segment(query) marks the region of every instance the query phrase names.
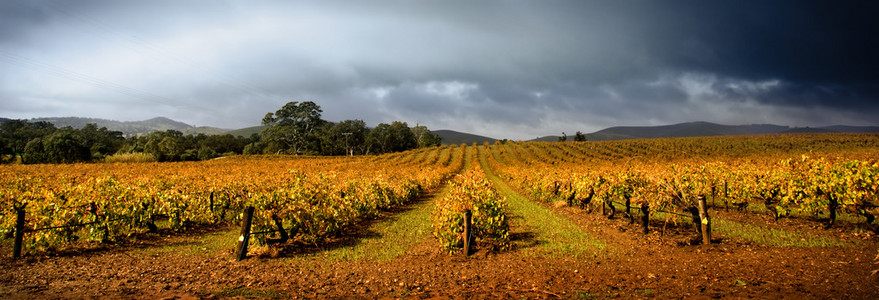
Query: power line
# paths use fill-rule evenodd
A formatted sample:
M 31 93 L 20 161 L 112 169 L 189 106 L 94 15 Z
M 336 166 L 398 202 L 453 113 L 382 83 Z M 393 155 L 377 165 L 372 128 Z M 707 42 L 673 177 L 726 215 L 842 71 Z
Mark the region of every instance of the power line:
M 201 65 L 190 60 L 176 55 L 161 46 L 125 32 L 85 14 L 77 12 L 61 3 L 49 1 L 36 4 L 44 8 L 67 16 L 77 21 L 82 25 L 87 25 L 87 27 L 77 26 L 81 29 L 110 42 L 127 48 L 143 55 L 159 60 L 169 61 L 175 66 L 186 66 L 199 72 L 207 78 L 212 78 L 220 84 L 260 98 L 268 99 L 271 93 L 253 86 L 241 80 L 218 71 L 210 67 Z M 60 19 L 72 25 L 77 25 L 65 18 Z M 39 10 L 32 6 L 33 2 L 26 2 L 31 9 Z
M 24 66 L 59 77 L 88 84 L 98 88 L 112 91 L 129 96 L 154 103 L 177 107 L 184 107 L 195 108 L 205 110 L 216 111 L 210 108 L 184 103 L 182 106 L 179 102 L 172 99 L 145 91 L 112 82 L 85 74 L 77 72 L 17 55 L 0 49 L 0 57 L 9 62 Z

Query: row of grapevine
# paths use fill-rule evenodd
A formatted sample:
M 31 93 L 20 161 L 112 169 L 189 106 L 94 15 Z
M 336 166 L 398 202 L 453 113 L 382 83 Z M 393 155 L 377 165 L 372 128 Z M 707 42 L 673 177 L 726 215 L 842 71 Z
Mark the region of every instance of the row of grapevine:
M 463 164 L 463 147 L 447 146 L 419 150 L 425 155 L 438 157 L 432 162 L 384 165 L 374 161 L 407 154 L 393 154 L 371 157 L 242 156 L 202 162 L 164 163 L 46 165 L 17 165 L 0 167 L 0 229 L 10 236 L 15 222 L 15 210 L 26 210 L 26 249 L 50 249 L 82 238 L 99 241 L 119 240 L 155 227 L 156 220 L 167 220 L 171 228 L 182 231 L 196 225 L 237 222 L 242 208 L 249 206 L 257 207 L 256 230 L 274 228 L 279 224 L 290 231 L 290 238 L 302 242 L 313 243 L 338 233 L 359 220 L 376 216 L 379 211 L 411 201 L 427 190 L 437 188 L 444 179 L 457 172 Z
M 437 201 L 433 216 L 433 235 L 438 238 L 443 249 L 451 253 L 456 251 L 464 245 L 464 211 L 468 210 L 472 212 L 472 238 L 478 243 L 493 250 L 501 250 L 510 248 L 509 226 L 506 214 L 506 199 L 500 196 L 477 163 L 471 163 L 470 168 L 463 173 L 455 176 L 449 183 L 448 191 L 445 196 Z M 469 147 L 468 155 L 472 158 L 476 151 L 475 147 Z
M 776 217 L 796 211 L 802 214 L 827 215 L 832 223 L 839 212 L 863 216 L 869 224 L 879 212 L 879 166 L 876 162 L 876 135 L 784 136 L 786 142 L 781 142 L 775 137 L 703 138 L 703 149 L 688 140 L 668 139 L 616 142 L 558 143 L 497 143 L 492 146 L 490 165 L 500 176 L 533 198 L 554 201 L 566 201 L 568 205 L 591 209 L 597 206 L 613 207 L 615 203 L 624 205 L 627 213 L 632 206 L 644 209 L 685 212 L 698 221 L 697 199 L 709 199 L 714 203 L 743 206 L 757 201 L 766 206 Z M 659 149 L 652 152 L 641 150 L 628 151 L 626 155 L 641 154 L 635 157 L 611 158 L 604 153 L 602 161 L 584 154 L 599 149 L 608 149 L 623 146 L 636 149 Z M 684 156 L 665 144 L 683 145 L 697 153 L 712 153 L 710 159 L 700 155 Z M 801 153 L 804 148 L 828 156 L 815 158 L 802 154 L 792 157 L 791 153 Z M 750 152 L 762 147 L 786 150 Z M 846 144 L 848 148 L 832 145 L 829 141 Z M 815 150 L 823 147 L 829 149 L 823 153 Z

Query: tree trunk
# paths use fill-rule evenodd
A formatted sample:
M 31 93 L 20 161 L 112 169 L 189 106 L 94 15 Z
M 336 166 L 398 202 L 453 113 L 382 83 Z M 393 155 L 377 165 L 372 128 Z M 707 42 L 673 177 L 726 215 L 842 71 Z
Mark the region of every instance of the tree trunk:
M 609 211 L 608 219 L 614 219 L 615 215 L 615 208 L 613 204 L 612 200 L 608 200 L 605 202 L 608 207 L 610 212 Z
M 279 233 L 279 239 L 267 239 L 268 243 L 273 244 L 281 244 L 286 242 L 289 238 L 288 234 L 287 233 L 283 227 L 283 223 L 281 219 L 281 218 L 274 214 L 271 217 L 276 226 Z
M 835 196 L 831 195 L 829 197 L 829 203 L 828 207 L 829 211 L 829 217 L 830 217 L 829 221 L 827 225 L 828 228 L 832 227 L 835 223 L 835 222 L 837 215 L 838 201 Z
M 866 224 L 871 224 L 874 222 L 875 218 L 875 216 L 865 210 L 861 212 L 862 215 L 866 217 Z
M 567 202 L 567 206 L 569 207 L 573 206 L 573 201 L 576 197 L 576 191 L 573 191 L 569 197 L 568 196 L 566 200 Z
M 579 207 L 582 209 L 586 209 L 587 207 L 590 203 L 595 193 L 594 188 L 590 188 L 590 191 L 587 197 L 581 201 L 580 200 Z
M 690 207 L 686 210 L 691 214 L 693 220 L 693 224 L 696 232 L 701 235 L 702 233 L 701 222 L 701 218 L 699 213 L 699 209 L 696 207 Z
M 630 214 L 631 202 L 630 197 L 626 196 L 628 197 L 625 197 L 625 216 L 630 220 L 629 224 L 635 223 L 634 222 L 634 217 Z

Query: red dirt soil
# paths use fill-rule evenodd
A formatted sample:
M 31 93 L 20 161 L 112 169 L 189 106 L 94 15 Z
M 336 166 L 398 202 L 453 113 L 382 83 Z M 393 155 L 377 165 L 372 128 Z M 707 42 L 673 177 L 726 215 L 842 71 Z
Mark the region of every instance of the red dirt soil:
M 751 214 L 723 212 L 725 218 L 749 219 L 755 223 L 822 235 L 831 235 L 859 244 L 847 247 L 772 247 L 719 236 L 718 243 L 705 246 L 687 244 L 695 237 L 690 226 L 672 227 L 660 234 L 661 225 L 651 227 L 652 232 L 645 236 L 638 225 L 621 218 L 610 220 L 596 212 L 590 214 L 575 208 L 546 206 L 551 210 L 574 221 L 610 248 L 599 256 L 576 259 L 568 257 L 538 257 L 523 254 L 520 247 L 500 254 L 478 251 L 469 257 L 446 254 L 440 251 L 435 240 L 428 236 L 417 246 L 399 257 L 386 261 L 323 259 L 319 254 L 308 256 L 282 252 L 280 257 L 252 257 L 240 262 L 232 260 L 232 248 L 194 254 L 151 251 L 170 245 L 191 245 L 210 232 L 155 236 L 132 245 L 112 246 L 51 256 L 30 256 L 17 260 L 11 260 L 8 239 L 0 250 L 0 299 L 63 298 L 195 299 L 242 298 L 569 298 L 577 299 L 628 298 L 722 298 L 879 299 L 879 275 L 871 275 L 871 271 L 879 268 L 874 262 L 879 244 L 875 236 L 862 236 L 826 229 L 810 220 L 786 220 L 776 223 Z M 529 235 L 514 227 L 512 237 L 525 240 Z M 217 230 L 224 232 L 237 230 L 232 226 Z

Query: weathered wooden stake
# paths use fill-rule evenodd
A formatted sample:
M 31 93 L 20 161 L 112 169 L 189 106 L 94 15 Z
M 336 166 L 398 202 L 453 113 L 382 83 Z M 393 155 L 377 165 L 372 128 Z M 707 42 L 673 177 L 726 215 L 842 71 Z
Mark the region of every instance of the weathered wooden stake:
M 17 210 L 17 216 L 14 231 L 13 258 L 18 258 L 21 256 L 23 240 L 25 219 L 25 211 L 24 207 Z
M 213 213 L 214 211 L 214 192 L 212 191 L 209 197 L 209 207 L 211 212 Z
M 464 211 L 464 252 L 465 256 L 469 256 L 471 248 L 471 240 L 472 240 L 471 236 L 472 230 L 471 225 L 472 213 L 470 209 Z
M 704 197 L 699 197 L 698 202 L 698 207 L 701 224 L 701 229 L 703 240 L 703 245 L 707 245 L 711 243 L 711 231 L 710 216 L 708 215 L 705 201 Z
M 246 258 L 249 239 L 251 227 L 252 217 L 253 217 L 254 207 L 249 206 L 244 209 L 241 231 L 238 240 L 238 245 L 236 255 L 237 260 L 240 261 Z
M 644 235 L 649 233 L 649 206 L 647 202 L 643 202 L 641 205 L 640 209 L 642 213 L 642 217 L 641 218 Z

